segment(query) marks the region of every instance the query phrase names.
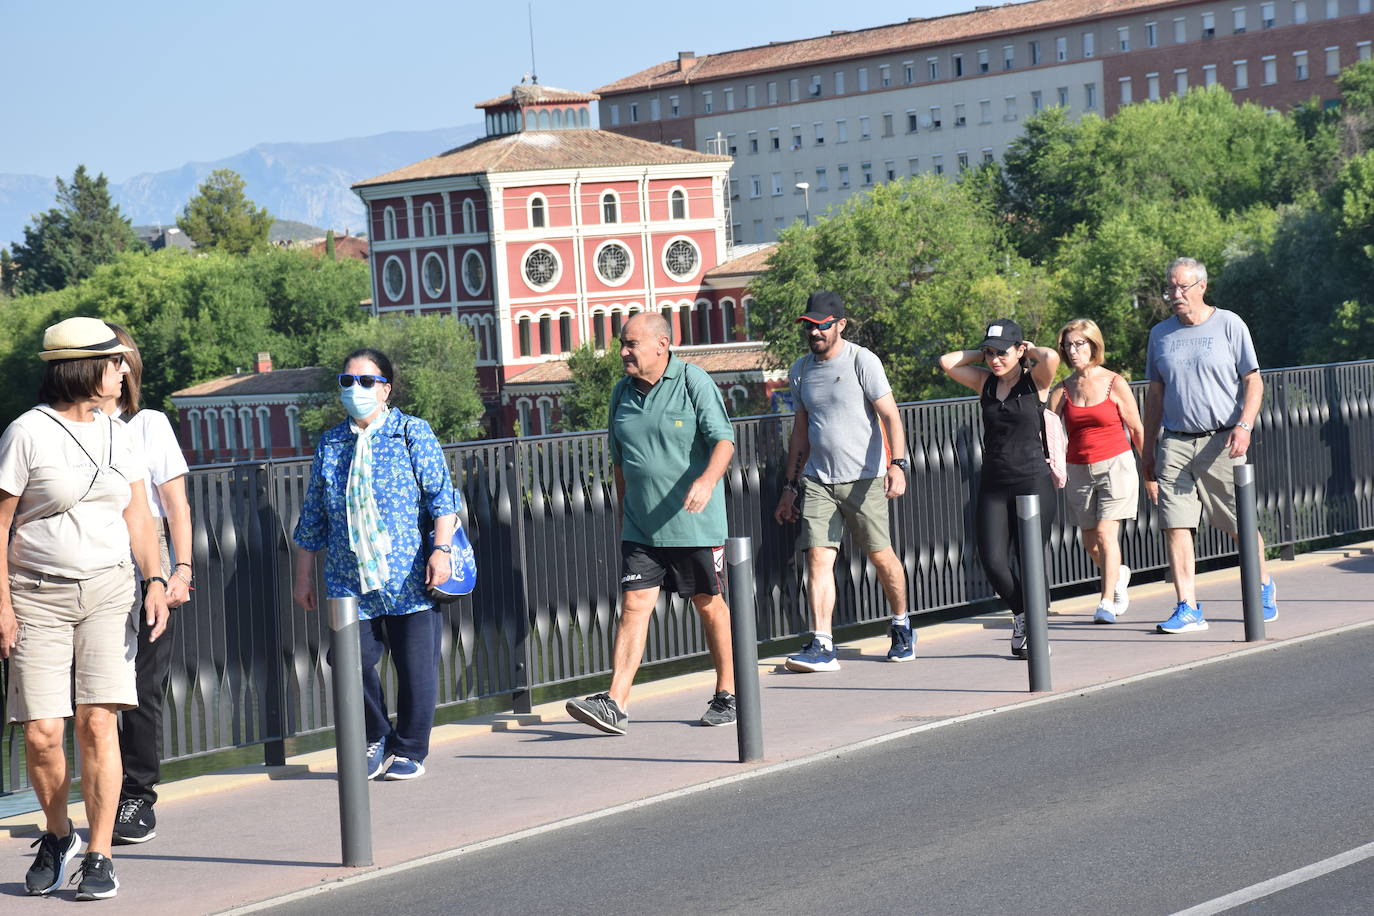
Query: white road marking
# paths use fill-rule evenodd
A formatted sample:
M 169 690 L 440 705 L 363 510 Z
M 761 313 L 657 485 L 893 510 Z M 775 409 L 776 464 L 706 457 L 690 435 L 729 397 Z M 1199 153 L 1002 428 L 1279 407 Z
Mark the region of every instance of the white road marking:
M 1225 912 L 1240 905 L 1266 897 L 1283 890 L 1312 880 L 1370 858 L 1374 856 L 1374 842 L 1350 850 L 1232 893 L 1178 912 L 1173 916 L 1211 916 Z

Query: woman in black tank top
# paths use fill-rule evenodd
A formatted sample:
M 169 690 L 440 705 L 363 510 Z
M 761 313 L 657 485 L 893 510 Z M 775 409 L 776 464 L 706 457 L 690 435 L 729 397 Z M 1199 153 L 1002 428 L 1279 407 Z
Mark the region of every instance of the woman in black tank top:
M 1024 340 L 1020 326 L 1009 318 L 989 324 L 980 349 L 953 352 L 940 357 L 940 367 L 950 378 L 978 393 L 984 429 L 982 467 L 978 484 L 975 517 L 978 551 L 987 579 L 1013 612 L 1012 655 L 1026 658 L 1024 604 L 1019 566 L 1015 496 L 1035 494 L 1040 497 L 1042 541 L 1047 542 L 1058 504 L 1041 437 L 1041 412 L 1060 360 L 1054 349 L 1037 347 Z

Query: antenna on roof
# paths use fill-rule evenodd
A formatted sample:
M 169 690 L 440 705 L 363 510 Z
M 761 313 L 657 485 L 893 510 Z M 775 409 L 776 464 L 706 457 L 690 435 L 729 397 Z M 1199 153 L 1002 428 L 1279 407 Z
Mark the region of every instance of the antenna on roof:
M 538 80 L 537 75 L 537 67 L 535 61 L 535 48 L 533 23 L 532 0 L 527 5 L 529 28 L 529 33 L 531 60 L 531 71 L 530 78 L 532 84 L 537 84 Z

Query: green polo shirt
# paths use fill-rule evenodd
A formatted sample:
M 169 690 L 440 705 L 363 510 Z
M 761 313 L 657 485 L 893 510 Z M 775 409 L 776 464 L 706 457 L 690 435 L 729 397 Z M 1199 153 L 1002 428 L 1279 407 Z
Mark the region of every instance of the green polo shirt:
M 691 484 L 706 470 L 712 449 L 720 441 L 735 441 L 720 392 L 705 369 L 686 363 L 670 353 L 664 374 L 646 394 L 626 375 L 612 390 L 608 423 L 611 460 L 620 467 L 625 480 L 622 540 L 660 547 L 712 547 L 724 545 L 727 530 L 723 479 L 717 482 L 711 498 L 701 513 L 691 514 L 682 507 Z

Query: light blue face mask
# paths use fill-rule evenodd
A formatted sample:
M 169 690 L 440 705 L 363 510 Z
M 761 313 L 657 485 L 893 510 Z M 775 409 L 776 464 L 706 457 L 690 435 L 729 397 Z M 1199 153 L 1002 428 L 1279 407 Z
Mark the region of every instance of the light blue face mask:
M 377 409 L 379 405 L 376 387 L 366 389 L 356 384 L 340 390 L 340 396 L 341 402 L 349 416 L 356 421 L 362 420 L 372 415 Z

